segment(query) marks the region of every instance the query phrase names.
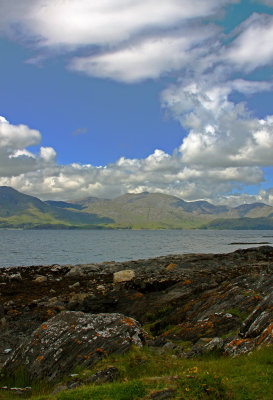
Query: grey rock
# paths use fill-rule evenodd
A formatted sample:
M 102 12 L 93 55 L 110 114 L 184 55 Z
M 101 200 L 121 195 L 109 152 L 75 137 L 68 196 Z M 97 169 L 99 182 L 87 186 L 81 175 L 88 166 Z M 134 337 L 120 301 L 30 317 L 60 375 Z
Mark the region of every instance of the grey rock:
M 81 267 L 79 266 L 75 266 L 73 267 L 67 272 L 65 276 L 68 277 L 74 277 L 83 276 L 83 272 Z
M 271 293 L 262 300 L 255 309 L 250 315 L 244 322 L 239 332 L 239 336 L 234 338 L 233 340 L 226 344 L 224 348 L 225 354 L 233 356 L 237 356 L 244 353 L 248 353 L 258 346 L 263 345 L 268 345 L 273 343 L 273 293 Z
M 247 338 L 256 337 L 260 335 L 266 328 L 268 326 L 273 322 L 273 293 L 271 293 L 262 300 L 255 309 L 244 322 L 240 331 L 240 336 Z
M 209 352 L 215 350 L 222 350 L 224 344 L 224 340 L 222 338 L 216 337 L 209 342 L 210 343 L 205 344 L 204 349 L 205 352 Z
M 102 384 L 108 382 L 112 382 L 120 375 L 120 371 L 115 367 L 110 367 L 103 370 L 97 372 L 96 374 L 92 375 L 85 380 L 84 383 L 91 383 Z
M 77 282 L 72 285 L 69 285 L 69 288 L 73 289 L 74 288 L 80 287 L 80 282 Z
M 167 342 L 167 343 L 163 345 L 163 349 L 169 351 L 173 350 L 177 347 L 174 343 L 170 342 Z
M 145 333 L 138 322 L 121 314 L 85 314 L 81 312 L 63 312 L 49 320 L 33 332 L 15 351 L 7 360 L 4 365 L 4 374 L 12 375 L 19 366 L 24 366 L 31 378 L 43 378 L 49 381 L 54 381 L 59 378 L 72 372 L 77 365 L 81 365 L 85 367 L 90 367 L 100 360 L 104 356 L 113 353 L 123 353 L 129 350 L 132 344 L 140 347 L 144 342 Z

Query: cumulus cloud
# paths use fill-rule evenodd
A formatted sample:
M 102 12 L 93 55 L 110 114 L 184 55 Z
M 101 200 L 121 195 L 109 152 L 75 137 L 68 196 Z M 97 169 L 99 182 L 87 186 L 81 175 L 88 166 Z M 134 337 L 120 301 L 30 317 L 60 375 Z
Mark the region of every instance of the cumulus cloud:
M 33 154 L 23 147 L 36 142 L 40 137 L 39 132 L 24 126 L 24 138 L 21 142 L 21 148 L 9 147 L 2 142 L 1 148 L 0 179 L 0 185 L 9 185 L 22 191 L 39 197 L 43 199 L 77 199 L 92 195 L 105 198 L 114 197 L 129 192 L 138 193 L 144 191 L 169 193 L 188 200 L 203 199 L 219 202 L 223 195 L 230 191 L 235 187 L 239 189 L 242 185 L 260 183 L 264 177 L 261 169 L 255 166 L 229 167 L 202 168 L 188 164 L 183 159 L 183 153 L 176 151 L 171 155 L 157 149 L 145 159 L 127 159 L 122 157 L 115 163 L 100 167 L 76 164 L 60 165 L 56 164 L 56 154 L 54 149 L 41 147 L 38 155 Z M 19 127 L 11 124 L 2 118 L 0 123 L 8 126 L 11 132 L 16 132 Z M 33 134 L 36 140 L 30 140 Z
M 65 54 L 70 69 L 101 78 L 109 78 L 129 83 L 176 73 L 179 82 L 168 87 L 161 95 L 162 106 L 188 131 L 180 146 L 170 155 L 158 149 L 144 159 L 127 159 L 123 156 L 115 163 L 100 167 L 76 164 L 57 165 L 55 149 L 42 147 L 38 154 L 32 154 L 28 147 L 40 143 L 41 133 L 24 125 L 12 125 L 4 117 L 0 117 L 0 184 L 12 186 L 24 192 L 46 199 L 78 199 L 85 196 L 114 197 L 127 192 L 166 192 L 188 200 L 206 199 L 216 203 L 235 203 L 246 201 L 264 201 L 273 204 L 272 190 L 262 191 L 256 195 L 230 195 L 234 190 L 243 191 L 246 185 L 260 184 L 264 178 L 262 167 L 272 166 L 273 130 L 273 115 L 259 119 L 250 114 L 245 104 L 236 104 L 229 99 L 234 92 L 249 96 L 261 91 L 272 90 L 272 82 L 251 81 L 243 78 L 244 74 L 257 68 L 272 65 L 273 57 L 273 16 L 254 13 L 227 37 L 214 25 L 207 22 L 228 3 L 239 3 L 239 0 L 170 0 L 163 2 L 156 0 L 54 0 L 1 0 L 0 32 L 11 39 L 32 44 L 43 53 L 44 49 L 53 49 L 55 53 Z M 267 5 L 271 5 L 269 0 L 263 0 Z M 77 130 L 74 135 L 84 132 Z
M 36 170 L 50 163 L 55 163 L 56 153 L 51 147 L 41 147 L 39 155 L 32 154 L 27 148 L 29 146 L 40 144 L 41 139 L 41 135 L 38 130 L 32 129 L 25 125 L 11 125 L 4 117 L 0 116 L 0 176 L 8 176 L 6 177 L 21 175 L 22 173 L 26 173 L 30 171 Z
M 0 119 L 0 144 L 1 148 L 11 148 L 22 149 L 28 146 L 35 145 L 39 143 L 41 139 L 41 135 L 40 135 L 39 131 L 31 129 L 26 126 L 21 124 L 16 126 L 9 123 L 5 118 L 1 116 Z
M 231 89 L 228 84 L 216 87 L 204 85 L 191 84 L 185 87 L 174 86 L 164 91 L 162 95 L 163 103 L 183 125 L 190 129 L 189 133 L 184 139 L 180 149 L 183 161 L 190 164 L 209 167 L 264 166 L 272 165 L 273 131 L 273 115 L 261 120 L 251 117 L 242 104 L 236 105 L 227 99 Z M 245 90 L 245 84 L 242 89 Z
M 147 159 L 144 160 L 138 160 L 133 169 L 129 170 L 122 169 L 116 164 L 109 165 L 104 168 L 99 168 L 92 166 L 71 165 L 67 166 L 49 167 L 16 176 L 0 178 L 0 185 L 10 185 L 24 192 L 46 199 L 67 200 L 83 198 L 91 195 L 106 198 L 112 198 L 128 192 L 140 193 L 144 191 L 164 193 L 175 195 L 186 200 L 206 199 L 216 203 L 227 202 L 226 194 L 235 188 L 239 189 L 247 183 L 257 183 L 263 178 L 260 169 L 254 167 L 237 169 L 217 169 L 210 171 L 194 169 L 181 165 L 179 172 L 175 172 L 172 164 L 178 161 L 170 159 L 170 170 L 166 164 L 164 168 L 151 171 L 144 170 L 148 163 Z M 252 202 L 255 201 L 253 195 Z
M 259 192 L 259 196 L 258 198 L 259 200 L 268 204 L 273 205 L 273 187 L 266 190 L 262 190 Z

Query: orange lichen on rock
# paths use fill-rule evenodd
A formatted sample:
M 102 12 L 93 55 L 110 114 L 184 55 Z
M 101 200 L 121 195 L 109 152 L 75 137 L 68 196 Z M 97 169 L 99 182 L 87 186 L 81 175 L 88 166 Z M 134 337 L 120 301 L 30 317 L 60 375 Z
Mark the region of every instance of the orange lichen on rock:
M 234 346 L 238 347 L 239 346 L 243 343 L 249 340 L 247 339 L 235 339 L 229 343 L 229 346 Z
M 258 336 L 257 343 L 258 345 L 263 343 L 267 343 L 273 342 L 273 321 L 262 333 L 259 337 Z
M 97 348 L 96 351 L 98 353 L 103 353 L 103 349 L 99 348 Z
M 48 317 L 50 318 L 56 315 L 55 312 L 49 309 L 48 308 L 47 313 Z
M 166 268 L 167 272 L 168 271 L 175 269 L 177 266 L 178 265 L 174 263 L 170 263 Z
M 129 298 L 134 299 L 138 299 L 144 297 L 143 293 L 139 292 L 135 293 Z
M 120 321 L 124 324 L 126 324 L 130 326 L 134 326 L 134 321 L 130 318 L 127 317 L 123 319 Z

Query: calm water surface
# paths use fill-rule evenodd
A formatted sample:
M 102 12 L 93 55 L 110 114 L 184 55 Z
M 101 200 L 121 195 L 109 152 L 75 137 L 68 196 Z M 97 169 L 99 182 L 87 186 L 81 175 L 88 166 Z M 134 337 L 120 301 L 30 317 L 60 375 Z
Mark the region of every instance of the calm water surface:
M 123 261 L 135 259 L 147 258 L 170 254 L 197 253 L 226 253 L 241 248 L 253 247 L 253 245 L 230 245 L 231 242 L 268 242 L 273 246 L 273 231 L 234 231 L 192 230 L 188 231 L 172 230 L 151 231 L 147 230 L 138 231 L 122 230 L 105 231 L 95 230 L 24 230 L 0 230 L 0 267 L 8 266 L 66 264 L 89 263 L 96 263 L 106 261 Z

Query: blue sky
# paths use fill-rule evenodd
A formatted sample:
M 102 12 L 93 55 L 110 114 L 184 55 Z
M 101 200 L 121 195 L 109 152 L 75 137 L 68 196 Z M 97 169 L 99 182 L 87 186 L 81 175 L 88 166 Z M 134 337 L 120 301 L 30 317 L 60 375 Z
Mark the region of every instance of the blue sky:
M 151 191 L 175 195 L 189 201 L 203 199 L 213 202 L 235 205 L 245 202 L 262 201 L 273 205 L 273 93 L 272 88 L 273 54 L 273 0 L 254 1 L 250 0 L 168 0 L 159 2 L 155 0 L 53 0 L 0 0 L 0 183 L 44 199 L 70 200 L 93 196 L 110 198 L 129 192 Z

